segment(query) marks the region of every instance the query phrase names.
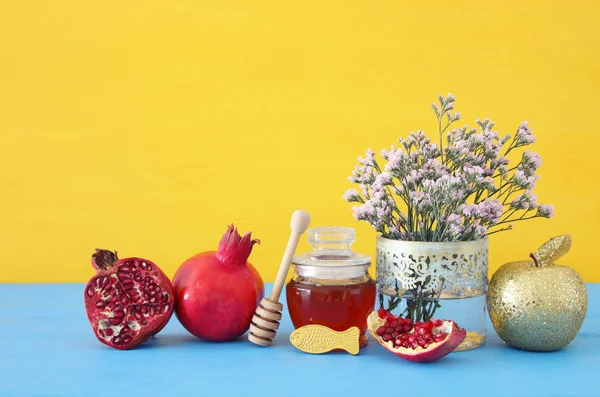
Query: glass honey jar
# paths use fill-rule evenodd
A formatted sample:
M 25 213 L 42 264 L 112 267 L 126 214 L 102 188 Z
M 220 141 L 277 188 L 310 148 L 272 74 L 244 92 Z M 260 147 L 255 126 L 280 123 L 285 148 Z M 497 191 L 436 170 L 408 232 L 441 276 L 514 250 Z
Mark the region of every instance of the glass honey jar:
M 368 338 L 367 331 L 367 318 L 374 308 L 376 299 L 376 284 L 367 271 L 372 263 L 369 256 L 354 252 L 350 247 L 355 240 L 355 230 L 347 227 L 327 226 L 307 230 L 307 239 L 312 247 L 311 251 L 295 256 L 292 262 L 294 273 L 286 288 L 287 307 L 295 329 L 310 324 L 323 325 L 337 331 L 344 331 L 356 325 L 360 331 L 360 346 L 366 345 Z

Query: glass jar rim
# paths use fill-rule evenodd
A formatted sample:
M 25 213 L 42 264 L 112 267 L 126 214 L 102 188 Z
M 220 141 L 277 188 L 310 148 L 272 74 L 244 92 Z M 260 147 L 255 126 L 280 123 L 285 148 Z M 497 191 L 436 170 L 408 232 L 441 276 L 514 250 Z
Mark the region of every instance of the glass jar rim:
M 303 266 L 307 267 L 309 266 L 319 268 L 332 268 L 355 267 L 365 266 L 368 267 L 371 265 L 371 258 L 366 255 L 352 252 L 352 255 L 337 255 L 333 254 L 330 256 L 321 254 L 314 256 L 309 252 L 294 257 L 292 261 L 292 266 Z
M 305 277 L 321 279 L 331 279 L 338 280 L 358 278 L 368 274 L 368 270 L 370 266 L 370 262 L 361 265 L 331 266 L 322 266 L 293 264 L 294 271 L 300 276 Z

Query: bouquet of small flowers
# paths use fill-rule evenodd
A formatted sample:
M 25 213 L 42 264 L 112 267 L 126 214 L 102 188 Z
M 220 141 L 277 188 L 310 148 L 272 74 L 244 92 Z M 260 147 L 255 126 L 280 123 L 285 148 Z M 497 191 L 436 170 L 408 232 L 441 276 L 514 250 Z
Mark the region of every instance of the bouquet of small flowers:
M 506 135 L 502 138 L 493 128 L 495 124 L 489 119 L 477 120 L 479 129 L 467 127 L 451 128 L 460 118 L 460 113 L 453 112 L 456 99 L 450 93 L 447 97 L 439 96 L 439 104 L 433 104 L 432 108 L 437 119 L 439 143 L 432 142 L 423 131 L 411 132 L 408 138 L 399 138 L 400 146 L 381 151 L 381 157 L 387 162 L 382 167 L 376 159 L 373 150 L 369 149 L 353 171 L 350 181 L 359 185 L 359 189 L 348 190 L 344 195 L 345 201 L 359 203 L 352 207 L 354 217 L 360 221 L 367 221 L 385 238 L 400 240 L 438 242 L 466 241 L 478 239 L 494 233 L 511 229 L 514 222 L 540 217 L 549 218 L 553 217 L 553 207 L 546 204 L 538 204 L 533 189 L 539 177 L 536 173 L 541 164 L 540 155 L 529 151 L 524 151 L 518 163 L 511 167 L 508 155 L 513 151 L 527 146 L 536 141 L 526 121 L 521 124 L 513 137 Z
M 439 103 L 431 105 L 437 120 L 439 142 L 432 142 L 423 131 L 411 132 L 408 137 L 399 139 L 400 146 L 380 151 L 385 164 L 381 165 L 376 159 L 373 150 L 369 149 L 364 157 L 359 157 L 357 165 L 349 179 L 360 187 L 346 191 L 344 199 L 357 204 L 352 207 L 354 217 L 360 221 L 366 221 L 385 238 L 397 240 L 436 242 L 451 242 L 476 240 L 497 232 L 510 230 L 513 223 L 538 217 L 549 218 L 553 217 L 553 207 L 546 204 L 538 204 L 533 190 L 539 177 L 536 173 L 541 164 L 540 155 L 524 150 L 515 166 L 508 158 L 514 157 L 516 151 L 534 143 L 535 138 L 526 121 L 521 123 L 514 136 L 506 135 L 502 137 L 493 129 L 495 124 L 490 119 L 476 120 L 479 128 L 453 127 L 461 115 L 454 111 L 455 99 L 450 93 L 447 97 L 439 96 Z M 427 280 L 415 282 L 409 294 L 404 315 L 415 320 L 428 321 L 440 306 L 439 299 L 441 290 L 432 292 Z M 401 301 L 400 295 L 389 299 L 388 311 L 394 309 Z M 383 295 L 379 294 L 380 305 L 383 306 Z

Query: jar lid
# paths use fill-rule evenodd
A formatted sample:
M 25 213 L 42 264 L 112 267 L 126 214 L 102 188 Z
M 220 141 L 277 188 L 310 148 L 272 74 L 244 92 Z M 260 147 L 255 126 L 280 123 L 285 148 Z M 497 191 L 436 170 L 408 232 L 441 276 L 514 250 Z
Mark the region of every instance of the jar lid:
M 337 226 L 323 226 L 307 230 L 307 240 L 312 246 L 312 250 L 294 257 L 292 262 L 299 275 L 307 277 L 334 279 L 341 279 L 359 277 L 365 274 L 371 263 L 371 258 L 366 255 L 358 253 L 352 250 L 351 246 L 355 240 L 355 229 L 347 227 Z

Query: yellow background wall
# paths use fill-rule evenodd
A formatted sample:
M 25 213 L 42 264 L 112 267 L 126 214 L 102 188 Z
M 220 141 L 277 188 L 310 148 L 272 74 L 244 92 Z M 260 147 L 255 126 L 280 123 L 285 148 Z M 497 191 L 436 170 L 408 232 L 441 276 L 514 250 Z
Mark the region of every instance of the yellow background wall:
M 539 141 L 534 148 L 544 159 L 537 191 L 539 200 L 556 205 L 556 218 L 518 223 L 515 230 L 491 237 L 491 273 L 503 262 L 523 258 L 549 237 L 567 232 L 573 233 L 574 249 L 562 262 L 576 268 L 587 281 L 600 282 L 600 267 L 596 262 L 600 197 L 599 134 L 597 125 L 600 87 L 600 7 L 596 1 L 366 1 L 188 1 L 164 2 L 3 0 L 0 4 L 0 161 L 1 261 L 0 282 L 81 282 L 92 276 L 89 258 L 95 247 L 117 249 L 122 256 L 143 256 L 158 263 L 171 277 L 182 260 L 197 252 L 214 248 L 230 221 L 264 241 L 250 257 L 266 281 L 272 281 L 288 236 L 289 215 L 298 207 L 311 211 L 314 225 L 336 224 L 357 227 L 356 249 L 373 255 L 375 234 L 367 223 L 356 223 L 341 196 L 351 185 L 347 180 L 358 156 L 371 146 L 378 152 L 418 127 L 434 133 L 435 121 L 429 106 L 439 94 L 454 93 L 463 121 L 473 125 L 476 118 L 490 117 L 502 133 L 513 133 L 520 122 L 528 119 Z

